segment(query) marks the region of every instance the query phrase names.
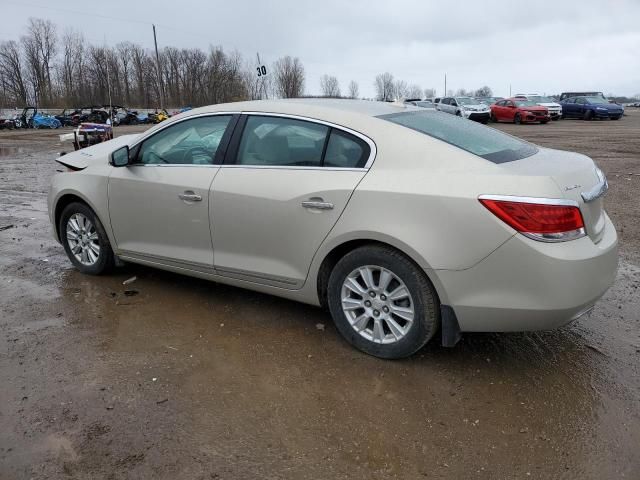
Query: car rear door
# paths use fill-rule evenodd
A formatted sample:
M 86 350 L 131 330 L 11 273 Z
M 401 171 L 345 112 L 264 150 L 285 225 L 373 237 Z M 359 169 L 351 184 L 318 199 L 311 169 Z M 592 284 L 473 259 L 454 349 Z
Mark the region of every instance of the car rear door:
M 109 178 L 108 191 L 110 221 L 117 245 L 118 254 L 123 257 L 158 263 L 173 263 L 186 268 L 213 268 L 213 255 L 209 219 L 209 202 L 210 188 L 224 155 L 224 145 L 228 142 L 233 124 L 238 117 L 227 114 L 188 118 L 161 129 L 131 149 L 131 165 L 114 169 Z
M 361 135 L 327 123 L 277 114 L 254 114 L 243 116 L 232 139 L 226 159 L 213 183 L 210 204 L 215 269 L 217 274 L 243 280 L 294 289 L 303 286 L 314 254 L 345 208 L 353 191 L 364 176 L 375 154 L 375 147 L 372 141 Z

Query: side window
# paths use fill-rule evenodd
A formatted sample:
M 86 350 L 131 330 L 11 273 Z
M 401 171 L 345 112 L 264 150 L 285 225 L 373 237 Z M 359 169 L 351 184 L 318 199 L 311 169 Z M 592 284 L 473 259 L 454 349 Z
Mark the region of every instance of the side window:
M 448 105 L 450 103 L 450 99 L 445 97 L 441 101 L 442 104 Z
M 362 168 L 366 163 L 370 153 L 369 145 L 361 139 L 340 130 L 332 129 L 325 154 L 324 163 L 324 167 L 355 168 Z
M 581 97 L 577 98 L 576 97 L 575 103 L 580 104 L 585 104 L 587 103 L 585 99 Z
M 456 100 L 452 98 L 451 100 L 450 98 L 450 104 L 453 106 L 458 106 L 458 104 Z
M 238 150 L 236 163 L 242 165 L 289 166 L 321 166 L 323 150 L 329 127 L 311 122 L 281 117 L 257 116 L 250 116 L 247 120 Z
M 138 151 L 136 164 L 168 164 L 205 165 L 213 163 L 219 145 L 231 119 L 231 115 L 216 115 L 196 118 L 179 122 L 160 131 L 143 142 Z
M 500 106 L 505 106 L 505 103 L 507 103 L 503 100 L 495 103 L 497 104 L 495 105 Z

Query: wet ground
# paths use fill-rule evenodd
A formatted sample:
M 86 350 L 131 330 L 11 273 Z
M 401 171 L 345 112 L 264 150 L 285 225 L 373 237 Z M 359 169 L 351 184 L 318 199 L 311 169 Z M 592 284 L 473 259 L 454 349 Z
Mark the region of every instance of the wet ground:
M 528 334 L 468 334 L 453 350 L 430 345 L 409 360 L 383 361 L 358 353 L 341 340 L 328 315 L 319 309 L 247 291 L 131 265 L 108 277 L 85 277 L 72 269 L 61 248 L 51 237 L 46 211 L 46 188 L 56 168 L 57 132 L 0 132 L 0 479 L 257 479 L 399 478 L 574 479 L 640 479 L 640 213 L 640 111 L 617 122 L 560 121 L 548 125 L 498 126 L 541 145 L 576 150 L 594 157 L 607 174 L 611 185 L 606 207 L 620 231 L 621 263 L 617 281 L 590 316 L 557 331 Z M 116 133 L 132 132 L 123 126 Z

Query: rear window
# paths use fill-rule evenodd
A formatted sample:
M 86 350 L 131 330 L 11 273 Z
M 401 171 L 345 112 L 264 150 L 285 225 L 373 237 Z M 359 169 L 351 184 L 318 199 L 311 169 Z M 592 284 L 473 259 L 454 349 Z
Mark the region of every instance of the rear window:
M 500 131 L 460 117 L 440 112 L 428 111 L 413 111 L 378 116 L 380 118 L 425 134 L 443 141 L 497 164 L 523 159 L 537 153 L 538 149 L 533 145 L 506 134 Z

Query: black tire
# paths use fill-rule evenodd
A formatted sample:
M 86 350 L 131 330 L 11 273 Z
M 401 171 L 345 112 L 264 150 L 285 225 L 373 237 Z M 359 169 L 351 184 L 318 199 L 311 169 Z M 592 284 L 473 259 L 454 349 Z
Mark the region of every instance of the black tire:
M 591 110 L 587 110 L 584 114 L 583 119 L 587 121 L 588 121 L 592 120 L 593 116 L 593 112 Z
M 498 123 L 498 121 L 494 114 L 492 112 L 490 115 L 490 121 L 493 123 Z
M 457 116 L 461 117 L 462 115 L 460 111 L 458 111 L 456 112 L 456 116 Z
M 109 241 L 108 237 L 102 224 L 91 208 L 83 203 L 75 202 L 66 206 L 61 214 L 58 227 L 61 241 L 66 253 L 74 267 L 82 273 L 92 275 L 101 275 L 109 272 L 115 267 L 115 257 Z M 95 230 L 98 236 L 98 244 L 100 248 L 99 254 L 97 260 L 91 265 L 86 265 L 80 262 L 72 252 L 66 232 L 69 219 L 76 213 L 84 215 L 95 226 Z
M 555 116 L 557 117 L 552 117 L 553 122 L 554 121 L 556 121 L 560 120 L 561 117 L 559 116 Z
M 516 113 L 514 117 L 514 124 L 522 124 L 521 117 L 520 113 Z
M 543 120 L 539 123 L 544 124 L 546 124 L 550 121 L 546 120 Z
M 622 117 L 618 116 L 614 116 L 616 117 L 611 117 L 611 120 L 618 120 Z
M 336 327 L 342 335 L 351 345 L 367 354 L 381 358 L 390 359 L 404 358 L 413 354 L 426 344 L 438 330 L 440 323 L 440 313 L 438 297 L 431 283 L 423 271 L 404 255 L 389 247 L 372 245 L 358 248 L 350 252 L 340 259 L 331 272 L 328 283 L 327 302 Z M 342 290 L 344 282 L 350 273 L 363 266 L 372 266 L 381 267 L 391 272 L 403 282 L 410 294 L 414 310 L 414 319 L 404 336 L 392 343 L 378 343 L 366 338 L 353 328 L 342 308 Z

